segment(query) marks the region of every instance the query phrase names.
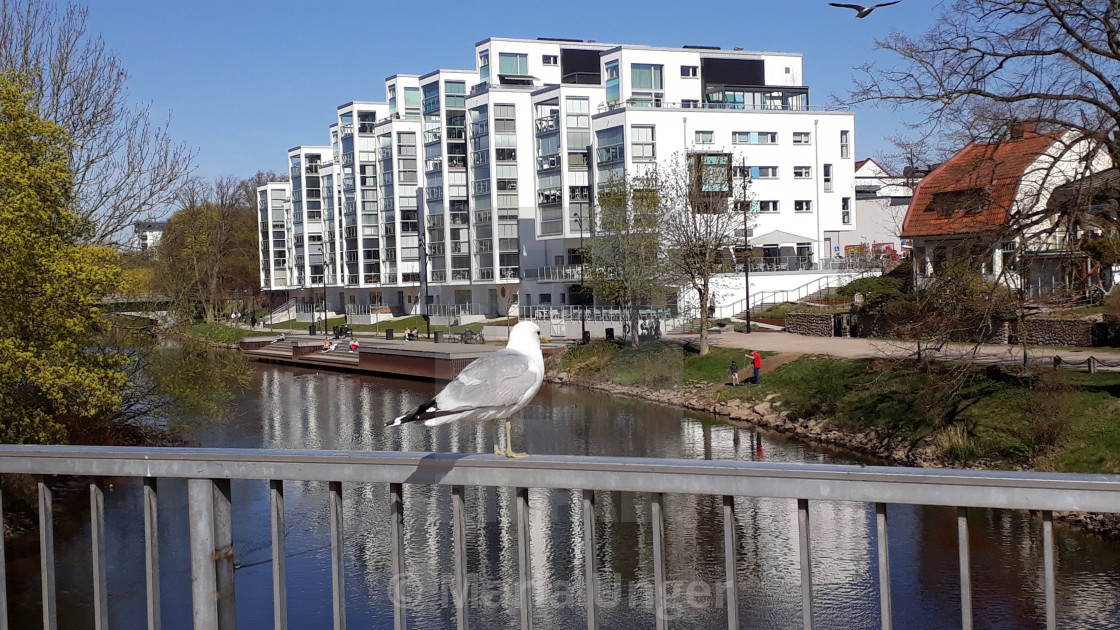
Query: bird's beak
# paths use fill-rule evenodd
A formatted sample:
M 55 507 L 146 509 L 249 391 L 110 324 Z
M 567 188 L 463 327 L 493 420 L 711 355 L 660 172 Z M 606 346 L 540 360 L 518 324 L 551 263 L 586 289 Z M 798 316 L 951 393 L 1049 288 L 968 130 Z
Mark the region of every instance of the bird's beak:
M 549 343 L 549 342 L 548 338 L 544 337 L 542 337 L 540 341 L 542 342 L 540 343 Z

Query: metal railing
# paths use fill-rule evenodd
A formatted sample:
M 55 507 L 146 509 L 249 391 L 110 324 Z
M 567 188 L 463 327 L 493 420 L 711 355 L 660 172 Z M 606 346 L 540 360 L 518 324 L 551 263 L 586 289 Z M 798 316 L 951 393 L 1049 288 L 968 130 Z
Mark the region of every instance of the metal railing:
M 817 293 L 836 289 L 860 278 L 880 275 L 883 271 L 879 265 L 845 273 L 824 276 L 794 288 L 786 290 L 762 291 L 749 294 L 749 303 L 752 313 L 768 305 L 789 302 L 796 302 Z M 730 318 L 738 315 L 746 310 L 745 302 L 748 298 L 741 298 L 727 304 L 716 306 L 715 311 L 711 316 L 717 319 Z
M 537 306 L 519 306 L 519 318 L 541 321 L 593 321 L 627 323 L 631 322 L 630 310 L 614 307 L 599 307 L 572 305 L 553 306 L 549 305 L 539 305 Z M 666 322 L 677 318 L 676 309 L 671 308 L 667 309 L 639 308 L 638 317 L 640 322 L 657 318 Z
M 521 460 L 482 455 L 392 452 L 39 446 L 0 445 L 0 473 L 28 474 L 37 477 L 43 619 L 46 630 L 57 629 L 56 577 L 53 524 L 53 493 L 46 475 L 89 476 L 95 628 L 106 628 L 108 621 L 104 493 L 98 477 L 142 478 L 147 627 L 158 628 L 160 619 L 159 544 L 157 533 L 160 479 L 187 479 L 192 611 L 194 628 L 231 629 L 236 615 L 231 480 L 269 480 L 274 627 L 287 628 L 287 591 L 284 493 L 287 482 L 327 482 L 333 627 L 346 627 L 343 483 L 389 484 L 390 571 L 398 578 L 407 574 L 404 505 L 404 484 L 444 485 L 452 488 L 452 523 L 453 591 L 458 627 L 469 624 L 465 489 L 470 486 L 514 488 L 515 506 L 518 605 L 522 628 L 532 628 L 533 598 L 529 489 L 582 489 L 582 548 L 597 548 L 595 509 L 597 491 L 650 493 L 656 628 L 668 627 L 664 502 L 666 494 L 721 495 L 727 628 L 739 628 L 736 497 L 796 498 L 802 620 L 806 629 L 814 624 L 810 501 L 849 501 L 875 504 L 881 627 L 892 628 L 887 505 L 896 504 L 956 507 L 962 628 L 973 628 L 968 508 L 990 508 L 1041 511 L 1046 625 L 1052 629 L 1058 626 L 1052 511 L 1120 512 L 1119 476 L 720 461 L 537 455 Z M 583 553 L 588 628 L 599 627 L 597 554 Z M 403 629 L 408 613 L 408 580 L 394 579 L 392 583 L 393 626 Z M 8 613 L 6 591 L 0 588 L 0 613 Z
M 459 317 L 469 315 L 482 315 L 481 305 L 477 303 L 469 303 L 467 304 L 431 304 L 423 305 L 426 314 L 430 316 L 445 317 Z

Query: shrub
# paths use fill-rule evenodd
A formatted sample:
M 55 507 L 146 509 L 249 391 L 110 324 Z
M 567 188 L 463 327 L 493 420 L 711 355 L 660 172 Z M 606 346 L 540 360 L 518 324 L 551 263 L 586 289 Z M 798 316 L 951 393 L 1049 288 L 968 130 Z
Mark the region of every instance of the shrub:
M 588 344 L 571 346 L 562 356 L 560 363 L 560 368 L 576 376 L 587 376 L 598 372 L 613 361 L 619 355 L 620 349 L 618 344 L 605 341 L 594 341 Z

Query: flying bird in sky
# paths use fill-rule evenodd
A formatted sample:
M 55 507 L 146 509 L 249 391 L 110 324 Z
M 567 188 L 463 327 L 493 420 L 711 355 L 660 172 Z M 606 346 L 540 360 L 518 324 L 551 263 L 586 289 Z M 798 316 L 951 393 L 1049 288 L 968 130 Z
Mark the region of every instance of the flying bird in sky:
M 874 9 L 897 4 L 902 0 L 895 0 L 892 2 L 881 3 L 868 7 L 855 4 L 835 3 L 829 3 L 829 5 L 834 7 L 849 8 L 857 11 L 856 18 L 866 18 Z
M 540 329 L 535 323 L 526 321 L 519 323 L 512 328 L 505 348 L 479 358 L 470 363 L 437 395 L 414 410 L 389 422 L 387 427 L 418 421 L 430 427 L 457 421 L 491 421 L 505 419 L 506 448 L 501 450 L 494 430 L 494 454 L 515 457 L 526 455 L 512 451 L 510 417 L 528 404 L 542 386 L 545 370 L 540 344 Z

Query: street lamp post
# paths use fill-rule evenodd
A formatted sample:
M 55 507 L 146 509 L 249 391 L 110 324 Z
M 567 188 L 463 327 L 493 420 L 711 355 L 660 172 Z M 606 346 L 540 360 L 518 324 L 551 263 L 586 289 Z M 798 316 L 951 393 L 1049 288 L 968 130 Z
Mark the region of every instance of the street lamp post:
M 428 260 L 423 225 L 418 232 L 418 242 L 420 258 L 420 276 L 424 289 L 423 317 L 426 325 L 426 335 L 429 340 L 431 338 L 430 321 L 429 286 L 427 264 Z
M 581 213 L 577 212 L 572 215 L 577 222 L 580 229 L 580 248 L 581 270 L 580 283 L 581 311 L 581 344 L 586 343 L 587 334 L 586 331 L 586 309 L 584 287 L 585 259 L 584 242 L 584 227 Z
M 749 207 L 744 207 L 744 237 L 745 253 L 744 260 L 745 294 L 744 300 L 746 325 L 745 332 L 751 334 L 751 307 L 749 297 L 749 276 L 752 254 L 752 250 L 750 242 L 750 233 L 748 227 Z

